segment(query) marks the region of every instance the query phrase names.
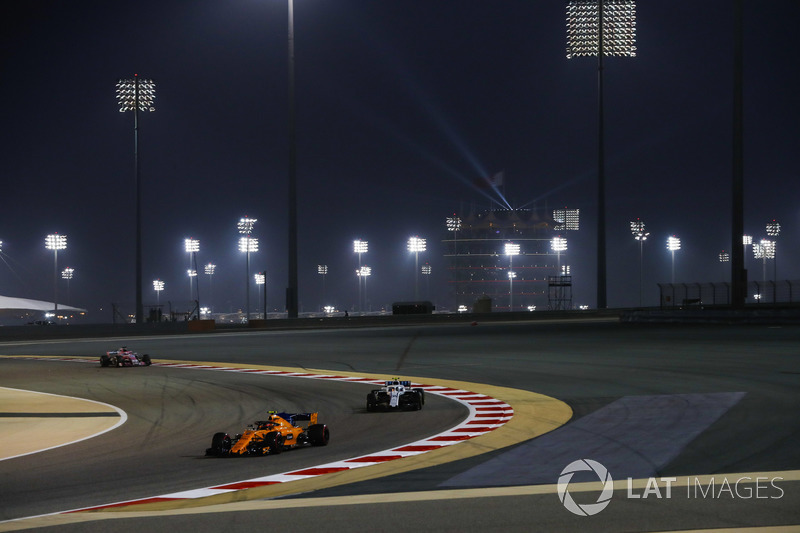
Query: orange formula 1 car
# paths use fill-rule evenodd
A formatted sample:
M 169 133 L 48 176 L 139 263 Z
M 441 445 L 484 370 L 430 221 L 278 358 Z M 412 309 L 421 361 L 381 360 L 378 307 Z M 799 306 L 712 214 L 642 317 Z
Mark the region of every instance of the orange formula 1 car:
M 316 446 L 322 446 L 327 445 L 329 438 L 329 431 L 326 425 L 317 423 L 318 413 L 277 413 L 271 410 L 267 420 L 257 421 L 251 425 L 241 434 L 231 437 L 225 433 L 217 433 L 213 436 L 211 447 L 206 450 L 206 455 L 222 457 L 237 456 L 259 456 L 282 453 L 281 451 L 307 445 Z M 297 424 L 305 421 L 304 425 Z

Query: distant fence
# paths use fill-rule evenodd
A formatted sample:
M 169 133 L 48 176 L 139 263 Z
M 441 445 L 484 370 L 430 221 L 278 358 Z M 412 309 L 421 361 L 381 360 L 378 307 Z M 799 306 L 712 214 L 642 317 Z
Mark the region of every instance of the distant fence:
M 727 282 L 711 283 L 680 283 L 658 284 L 660 295 L 660 308 L 688 308 L 706 306 L 723 306 L 730 305 L 731 284 Z M 778 281 L 749 282 L 747 286 L 747 293 L 746 304 L 787 304 L 800 302 L 800 280 L 780 280 Z

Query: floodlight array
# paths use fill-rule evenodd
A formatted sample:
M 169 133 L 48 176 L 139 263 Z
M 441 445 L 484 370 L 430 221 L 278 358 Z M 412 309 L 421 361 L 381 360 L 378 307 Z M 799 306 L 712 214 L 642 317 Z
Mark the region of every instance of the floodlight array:
M 409 238 L 407 246 L 409 252 L 422 252 L 426 251 L 426 239 L 417 237 L 416 236 Z
M 751 245 L 753 244 L 752 237 L 751 235 L 743 235 L 742 242 L 743 245 L 748 246 L 746 245 Z
M 640 241 L 646 240 L 649 235 L 650 234 L 645 232 L 645 224 L 642 220 L 638 219 L 630 222 L 630 226 L 631 232 L 635 239 L 635 240 Z
M 448 231 L 459 231 L 462 224 L 462 220 L 456 216 L 451 217 L 446 217 L 446 226 Z
M 205 270 L 205 274 L 209 275 L 213 275 L 215 273 L 216 265 L 212 263 L 208 263 L 205 267 L 204 272 Z
M 153 283 L 153 287 L 155 291 L 160 292 L 158 291 L 163 291 L 165 286 L 165 282 L 161 280 L 154 280 Z
M 262 285 L 265 284 L 266 280 L 265 274 L 261 273 L 255 273 L 254 276 L 255 283 L 258 285 Z
M 354 252 L 360 254 L 367 253 L 368 249 L 368 241 L 358 239 L 353 241 L 353 246 Z
M 559 236 L 555 237 L 551 240 L 551 249 L 554 251 L 559 253 L 567 250 L 567 239 Z
M 328 273 L 328 266 L 326 265 L 318 265 L 318 274 L 325 275 Z
M 579 231 L 579 209 L 565 209 L 557 209 L 553 211 L 553 218 L 556 223 L 554 227 L 555 231 Z
M 759 243 L 753 243 L 753 249 L 754 257 L 757 259 L 775 259 L 776 245 L 775 241 L 768 240 L 763 238 Z
M 567 48 L 566 53 L 568 59 L 580 56 L 598 56 L 600 35 L 599 28 L 599 1 L 603 1 L 603 56 L 620 56 L 635 57 L 636 53 L 635 39 L 636 35 L 635 1 L 631 0 L 570 0 L 567 5 Z
M 194 253 L 199 252 L 199 240 L 194 239 L 190 238 L 185 238 L 185 251 L 188 253 Z
M 155 83 L 149 79 L 141 79 L 137 77 L 133 79 L 121 79 L 117 82 L 116 89 L 116 97 L 118 101 L 120 112 L 131 111 L 137 109 L 141 111 L 155 111 L 153 104 L 155 97 Z
M 68 267 L 62 271 L 62 279 L 69 280 L 73 279 L 74 272 L 74 268 Z
M 681 243 L 680 238 L 675 236 L 670 236 L 667 240 L 667 249 L 673 252 L 681 249 Z
M 730 260 L 730 255 L 728 252 L 722 251 L 719 255 L 719 261 L 722 263 L 729 262 Z
M 520 255 L 520 244 L 516 243 L 505 243 L 504 248 L 504 254 L 510 256 Z
M 257 219 L 253 218 L 245 217 L 240 219 L 238 223 L 238 227 L 239 233 L 248 235 L 251 234 L 254 225 Z
M 421 273 L 424 275 L 429 275 L 432 273 L 432 269 L 430 265 L 428 264 L 421 266 Z
M 52 234 L 46 236 L 46 249 L 51 250 L 61 250 L 66 249 L 67 245 L 67 239 L 66 235 Z
M 767 235 L 772 237 L 776 237 L 780 234 L 781 226 L 774 218 L 771 222 L 766 225 L 766 229 Z
M 194 269 L 187 269 L 187 273 L 188 277 L 196 277 L 197 275 L 197 271 Z
M 365 266 L 363 266 L 358 269 L 356 269 L 356 275 L 359 277 L 367 277 L 371 275 L 371 267 Z
M 239 252 L 252 253 L 258 252 L 258 239 L 246 236 L 240 238 L 239 243 Z

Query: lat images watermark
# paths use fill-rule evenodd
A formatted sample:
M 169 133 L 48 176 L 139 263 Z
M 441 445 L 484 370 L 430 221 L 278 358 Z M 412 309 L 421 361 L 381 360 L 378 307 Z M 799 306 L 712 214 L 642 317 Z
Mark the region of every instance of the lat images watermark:
M 627 478 L 625 497 L 629 499 L 669 499 L 679 497 L 690 499 L 781 499 L 785 491 L 776 483 L 784 479 L 778 476 L 743 475 L 692 476 L 682 477 L 652 477 L 644 479 Z M 579 459 L 571 463 L 564 468 L 558 478 L 557 492 L 561 502 L 568 511 L 580 516 L 595 516 L 609 505 L 615 489 L 620 490 L 624 487 L 620 483 L 615 487 L 611 474 L 606 467 L 597 461 L 590 459 Z M 575 475 L 580 473 L 582 477 L 598 478 L 602 487 L 597 500 L 589 503 L 577 503 L 570 493 L 569 486 Z M 590 489 L 582 488 L 582 492 L 596 492 L 595 488 Z

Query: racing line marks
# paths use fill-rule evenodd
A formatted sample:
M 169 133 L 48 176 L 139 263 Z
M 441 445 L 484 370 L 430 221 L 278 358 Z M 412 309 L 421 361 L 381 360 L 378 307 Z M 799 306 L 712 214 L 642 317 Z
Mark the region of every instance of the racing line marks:
M 425 453 L 462 442 L 495 430 L 510 421 L 514 414 L 513 409 L 508 403 L 483 394 L 442 386 L 413 383 L 413 387 L 423 388 L 425 392 L 454 400 L 468 408 L 468 416 L 461 423 L 439 434 L 394 448 L 313 467 L 241 481 L 147 498 L 79 509 L 67 512 L 93 511 L 141 504 L 201 498 L 303 479 L 375 465 Z M 332 380 L 346 382 L 383 384 L 383 380 L 359 377 L 276 370 L 245 368 L 186 363 L 153 362 L 152 366 L 175 368 L 232 372 L 312 379 Z M 98 361 L 81 358 L 60 358 L 31 356 L 26 358 L 40 360 L 94 363 Z

